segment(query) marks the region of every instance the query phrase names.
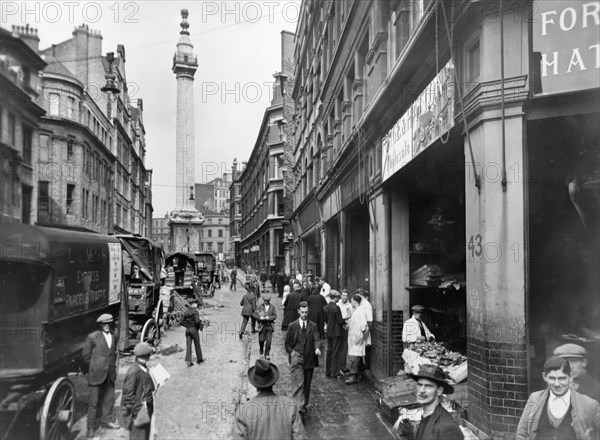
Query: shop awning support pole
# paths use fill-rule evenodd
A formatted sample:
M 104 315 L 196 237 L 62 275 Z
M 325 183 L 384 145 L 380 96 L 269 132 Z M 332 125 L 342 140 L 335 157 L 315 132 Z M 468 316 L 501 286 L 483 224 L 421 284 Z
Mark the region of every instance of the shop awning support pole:
M 507 188 L 506 167 L 506 144 L 505 121 L 505 83 L 504 60 L 504 26 L 503 5 L 503 1 L 501 0 L 499 8 L 500 12 L 500 44 L 501 48 L 500 55 L 501 70 L 500 68 L 501 78 L 501 124 L 502 133 L 501 137 L 502 147 L 502 176 L 501 183 L 503 192 L 506 192 Z
M 481 191 L 481 184 L 480 177 L 477 172 L 476 167 L 471 140 L 470 138 L 468 125 L 466 120 L 465 109 L 463 104 L 462 89 L 461 89 L 457 71 L 458 71 L 457 66 L 454 64 L 454 76 L 456 91 L 461 109 L 462 120 L 467 138 L 467 141 L 469 149 L 472 166 L 475 185 L 478 190 L 479 195 Z M 447 36 L 449 44 L 450 54 L 452 61 L 455 61 L 453 45 L 451 40 L 449 27 L 444 5 L 444 2 L 439 2 L 443 13 Z

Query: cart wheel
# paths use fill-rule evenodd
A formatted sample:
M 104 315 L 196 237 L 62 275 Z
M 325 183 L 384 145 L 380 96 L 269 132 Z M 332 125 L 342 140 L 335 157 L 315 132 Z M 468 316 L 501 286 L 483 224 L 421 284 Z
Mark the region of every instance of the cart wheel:
M 40 440 L 61 440 L 70 438 L 70 432 L 74 422 L 75 392 L 73 384 L 69 379 L 63 377 L 56 380 L 52 385 L 46 396 L 42 409 L 40 423 Z
M 149 319 L 144 325 L 141 333 L 140 340 L 142 342 L 146 342 L 152 346 L 156 347 L 159 343 L 160 337 L 160 332 L 157 323 L 154 319 Z
M 215 287 L 214 283 L 210 285 L 209 292 L 209 297 L 214 297 L 215 291 Z
M 155 320 L 158 325 L 159 329 L 160 331 L 160 329 L 165 327 L 165 324 L 163 320 L 163 304 L 162 300 L 159 300 L 158 304 L 155 310 L 154 317 Z
M 169 317 L 170 324 L 171 326 L 175 326 L 180 324 L 183 318 L 183 313 L 179 311 L 174 311 L 176 312 L 172 312 Z

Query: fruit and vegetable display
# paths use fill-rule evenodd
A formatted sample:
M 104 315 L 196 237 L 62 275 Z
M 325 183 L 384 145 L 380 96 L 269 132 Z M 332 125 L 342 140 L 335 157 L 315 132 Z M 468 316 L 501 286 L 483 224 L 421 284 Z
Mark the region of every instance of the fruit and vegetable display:
M 433 341 L 433 342 L 422 341 L 420 342 L 415 342 L 408 345 L 407 349 L 417 353 L 420 356 L 424 358 L 430 359 L 433 363 L 442 367 L 448 367 L 462 364 L 467 361 L 467 357 L 459 353 L 447 350 L 442 343 Z

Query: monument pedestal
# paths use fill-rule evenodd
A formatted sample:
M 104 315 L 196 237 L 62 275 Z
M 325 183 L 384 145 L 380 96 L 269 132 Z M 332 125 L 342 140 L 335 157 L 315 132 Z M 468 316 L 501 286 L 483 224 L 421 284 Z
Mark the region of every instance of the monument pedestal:
M 204 222 L 204 218 L 202 214 L 193 207 L 185 207 L 187 208 L 177 209 L 169 214 L 169 220 L 171 247 L 171 252 L 188 252 L 190 253 L 201 252 L 201 227 Z

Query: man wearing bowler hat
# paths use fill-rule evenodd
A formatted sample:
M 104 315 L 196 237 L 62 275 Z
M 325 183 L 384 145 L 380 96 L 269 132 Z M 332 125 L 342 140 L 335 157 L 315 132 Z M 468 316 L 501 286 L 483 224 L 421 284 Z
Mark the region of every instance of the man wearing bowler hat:
M 277 395 L 273 391 L 273 386 L 279 378 L 279 372 L 277 366 L 264 359 L 257 359 L 255 365 L 248 370 L 248 382 L 256 387 L 258 394 L 252 399 L 239 407 L 236 416 L 234 432 L 234 439 L 274 439 L 305 439 L 305 430 L 296 404 L 290 397 Z
M 412 308 L 413 316 L 403 323 L 402 340 L 405 343 L 409 343 L 421 341 L 431 341 L 435 340 L 435 336 L 431 332 L 422 320 L 423 313 L 425 308 L 421 305 L 414 305 Z
M 453 387 L 446 381 L 444 373 L 439 366 L 433 365 L 421 365 L 418 374 L 410 376 L 417 381 L 417 403 L 421 406 L 423 413 L 422 418 L 415 436 L 414 440 L 437 440 L 441 439 L 452 440 L 456 439 L 460 440 L 464 439 L 462 432 L 457 423 L 449 413 L 442 407 L 441 402 L 442 394 L 452 394 L 454 391 Z
M 87 417 L 87 437 L 92 438 L 99 426 L 109 429 L 119 429 L 119 425 L 111 421 L 114 402 L 115 383 L 117 374 L 117 338 L 115 332 L 111 330 L 114 318 L 109 314 L 102 314 L 97 320 L 100 329 L 88 335 L 83 350 L 83 369 L 88 372 L 89 398 Z
M 600 385 L 599 381 L 587 373 L 587 367 L 588 361 L 587 356 L 587 352 L 585 348 L 576 344 L 569 343 L 560 346 L 555 349 L 553 354 L 569 361 L 571 369 L 571 375 L 573 379 L 571 384 L 571 388 L 580 393 L 588 396 L 597 401 L 600 401 Z

